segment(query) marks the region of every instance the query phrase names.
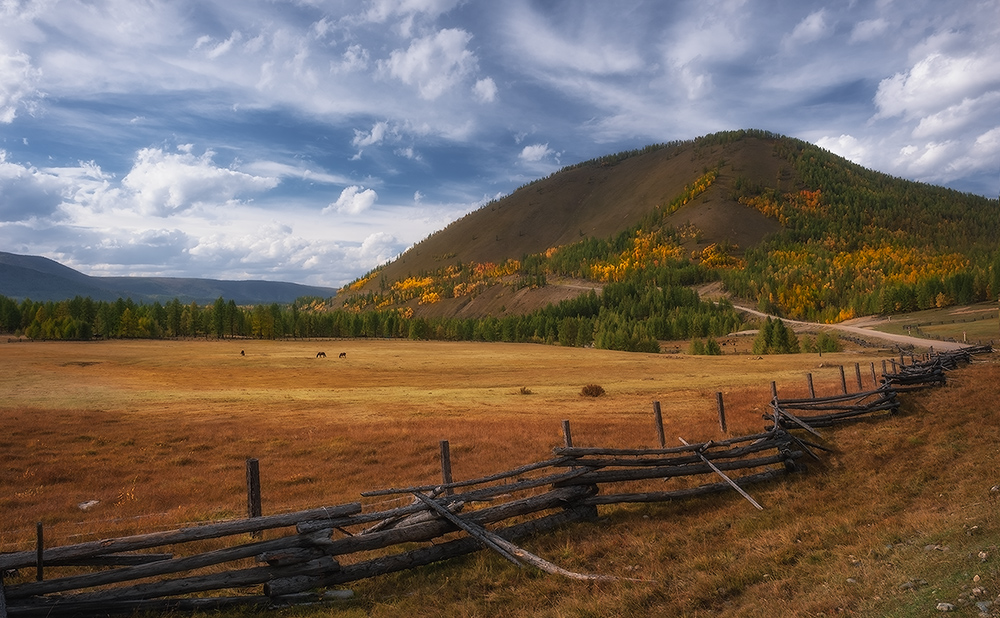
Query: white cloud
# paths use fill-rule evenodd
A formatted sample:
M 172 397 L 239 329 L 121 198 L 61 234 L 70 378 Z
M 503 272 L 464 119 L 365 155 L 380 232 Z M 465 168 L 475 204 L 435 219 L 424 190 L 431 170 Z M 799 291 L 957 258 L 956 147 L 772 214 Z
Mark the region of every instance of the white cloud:
M 850 38 L 850 42 L 855 43 L 871 41 L 884 34 L 889 29 L 889 22 L 883 18 L 878 18 L 874 19 L 866 20 L 857 23 L 852 30 Z
M 478 80 L 473 87 L 473 92 L 477 100 L 484 103 L 493 102 L 496 100 L 498 90 L 493 78 L 488 77 L 483 79 Z
M 831 137 L 827 136 L 819 139 L 815 143 L 822 148 L 826 149 L 853 162 L 863 165 L 867 159 L 868 147 L 853 136 L 847 134 L 843 134 L 838 137 Z
M 537 162 L 555 153 L 551 150 L 546 142 L 546 144 L 535 144 L 524 147 L 519 155 L 520 159 L 527 162 Z
M 67 189 L 67 183 L 56 175 L 49 172 L 7 161 L 7 152 L 0 149 L 0 222 L 26 221 L 38 218 L 46 218 L 55 214 L 62 199 L 63 192 Z
M 388 59 L 379 65 L 391 75 L 406 84 L 417 87 L 420 97 L 427 100 L 435 100 L 458 84 L 473 72 L 477 66 L 476 56 L 466 48 L 472 37 L 469 33 L 461 29 L 443 29 L 432 35 L 413 40 L 407 50 L 394 50 Z
M 274 188 L 279 182 L 276 178 L 256 176 L 229 169 L 217 167 L 212 161 L 215 152 L 207 151 L 199 158 L 187 152 L 168 153 L 156 148 L 146 148 L 138 151 L 133 168 L 122 180 L 122 185 L 133 193 L 137 209 L 145 215 L 166 216 L 199 205 L 209 204 L 216 205 L 234 200 L 245 194 L 262 192 Z
M 784 43 L 786 47 L 793 47 L 814 42 L 826 37 L 830 32 L 830 27 L 827 22 L 827 14 L 826 9 L 822 9 L 813 12 L 796 25 L 791 34 L 785 39 Z
M 357 215 L 367 210 L 375 203 L 378 198 L 377 193 L 371 189 L 363 189 L 363 187 L 353 185 L 344 189 L 336 202 L 332 203 L 323 210 L 323 213 L 336 212 Z
M 41 72 L 32 65 L 30 57 L 25 53 L 5 54 L 0 53 L 0 123 L 8 124 L 13 122 L 19 109 L 23 107 L 30 110 L 39 96 L 36 86 L 41 76 Z
M 1000 63 L 996 63 L 996 55 L 983 52 L 975 55 L 953 56 L 935 53 L 920 60 L 908 71 L 898 73 L 881 81 L 875 96 L 875 101 L 878 111 L 876 118 L 902 116 L 909 119 L 931 114 L 961 102 L 965 98 L 978 96 L 985 91 L 1000 89 Z M 1000 51 L 1000 47 L 994 46 L 994 51 Z
M 381 143 L 389 130 L 388 123 L 383 120 L 374 124 L 370 132 L 366 132 L 355 129 L 355 136 L 351 143 L 356 147 L 365 147 Z

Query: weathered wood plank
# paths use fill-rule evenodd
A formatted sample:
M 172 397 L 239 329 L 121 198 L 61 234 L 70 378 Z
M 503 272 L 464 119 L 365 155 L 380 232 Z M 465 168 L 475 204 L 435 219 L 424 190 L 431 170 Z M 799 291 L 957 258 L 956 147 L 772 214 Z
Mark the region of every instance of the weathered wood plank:
M 254 531 L 293 526 L 303 521 L 334 519 L 361 512 L 361 503 L 351 503 L 342 505 L 323 507 L 292 513 L 273 515 L 250 519 L 229 520 L 174 530 L 101 540 L 46 549 L 44 553 L 44 562 L 107 554 L 113 554 L 161 546 L 246 533 Z M 24 551 L 4 554 L 0 554 L 0 571 L 35 566 L 36 558 L 35 551 Z

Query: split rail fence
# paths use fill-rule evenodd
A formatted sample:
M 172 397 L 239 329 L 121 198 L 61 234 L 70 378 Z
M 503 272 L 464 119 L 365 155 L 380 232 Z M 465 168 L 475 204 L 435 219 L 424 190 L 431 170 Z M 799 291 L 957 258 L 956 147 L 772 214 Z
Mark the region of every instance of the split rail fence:
M 40 525 L 36 550 L 0 554 L 0 617 L 101 615 L 174 609 L 183 611 L 234 606 L 274 606 L 320 602 L 337 594 L 315 592 L 367 578 L 408 569 L 489 548 L 513 562 L 576 579 L 600 580 L 611 578 L 568 571 L 515 545 L 513 541 L 595 516 L 599 505 L 669 501 L 734 490 L 759 509 L 763 508 L 744 488 L 773 480 L 802 468 L 798 460 L 827 448 L 791 433 L 799 429 L 818 435 L 817 428 L 898 410 L 898 389 L 942 383 L 943 372 L 993 348 L 979 347 L 894 365 L 875 390 L 848 394 L 842 366 L 843 396 L 814 396 L 807 399 L 780 399 L 772 382 L 771 426 L 757 434 L 666 448 L 658 401 L 654 403 L 654 418 L 661 448 L 626 449 L 574 447 L 568 421 L 563 421 L 564 446 L 554 449 L 554 458 L 477 479 L 454 482 L 451 477 L 448 442 L 441 442 L 442 483 L 362 492 L 362 498 L 402 498 L 410 503 L 391 509 L 366 512 L 359 501 L 286 514 L 258 516 L 133 536 L 45 548 Z M 36 580 L 5 585 L 2 575 L 35 568 Z M 72 566 L 70 573 L 47 579 L 43 573 Z M 720 423 L 725 433 L 725 415 L 721 394 L 718 396 Z M 259 514 L 253 503 L 254 487 L 249 483 L 249 513 Z M 226 596 L 200 596 L 213 591 L 225 591 Z M 248 481 L 257 472 L 248 460 Z M 862 383 L 860 367 L 856 366 L 859 389 Z M 664 491 L 664 480 L 677 486 Z

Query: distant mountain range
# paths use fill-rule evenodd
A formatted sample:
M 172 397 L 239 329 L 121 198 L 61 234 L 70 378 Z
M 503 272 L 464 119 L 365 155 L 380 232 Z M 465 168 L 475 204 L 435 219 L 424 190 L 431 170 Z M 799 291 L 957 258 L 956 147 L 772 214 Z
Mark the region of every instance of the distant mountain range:
M 36 301 L 60 301 L 80 296 L 98 300 L 113 301 L 119 298 L 129 298 L 137 302 L 167 302 L 176 298 L 185 303 L 195 302 L 208 305 L 220 297 L 241 305 L 252 304 L 287 303 L 304 296 L 327 298 L 336 295 L 337 289 L 273 281 L 235 281 L 189 278 L 155 277 L 97 277 L 89 276 L 45 257 L 20 255 L 0 251 L 0 295 L 19 300 L 26 298 Z

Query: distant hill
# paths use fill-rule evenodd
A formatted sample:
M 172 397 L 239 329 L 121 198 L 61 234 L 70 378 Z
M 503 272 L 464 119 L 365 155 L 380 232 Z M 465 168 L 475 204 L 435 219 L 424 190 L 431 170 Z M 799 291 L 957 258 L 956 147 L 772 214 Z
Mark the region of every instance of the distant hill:
M 119 298 L 130 298 L 136 302 L 166 302 L 176 298 L 185 303 L 196 302 L 202 304 L 212 303 L 220 297 L 242 305 L 278 303 L 289 303 L 302 296 L 330 297 L 336 293 L 335 289 L 272 281 L 235 281 L 189 278 L 149 277 L 94 277 L 86 275 L 45 257 L 18 255 L 0 251 L 0 295 L 19 300 L 29 298 L 34 301 L 61 301 L 79 296 L 96 300 L 113 301 Z

